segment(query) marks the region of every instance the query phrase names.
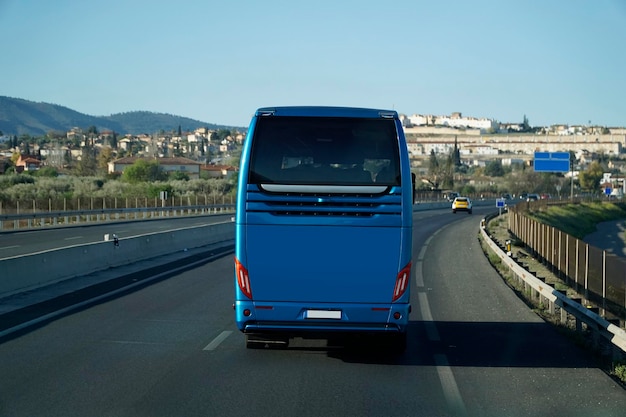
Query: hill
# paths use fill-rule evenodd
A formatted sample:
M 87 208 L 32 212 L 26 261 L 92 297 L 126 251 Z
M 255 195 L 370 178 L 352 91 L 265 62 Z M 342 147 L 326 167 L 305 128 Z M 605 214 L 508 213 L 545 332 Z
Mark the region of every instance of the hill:
M 22 135 L 41 136 L 51 131 L 65 132 L 74 127 L 86 129 L 95 125 L 99 131 L 110 130 L 122 135 L 127 134 L 155 133 L 161 131 L 176 131 L 180 125 L 182 131 L 205 127 L 210 129 L 227 128 L 231 129 L 235 127 L 212 124 L 176 115 L 143 111 L 135 111 L 115 114 L 108 116 L 93 116 L 84 114 L 60 105 L 30 101 L 22 99 L 0 96 L 0 131 L 6 135 Z

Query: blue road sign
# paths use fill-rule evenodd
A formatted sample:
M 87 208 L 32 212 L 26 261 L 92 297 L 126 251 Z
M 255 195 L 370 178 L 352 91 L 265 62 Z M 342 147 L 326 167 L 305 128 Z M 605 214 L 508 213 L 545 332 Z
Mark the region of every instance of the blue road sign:
M 569 152 L 534 152 L 534 170 L 537 172 L 569 172 L 570 168 L 570 156 Z
M 505 207 L 505 200 L 501 198 L 497 199 L 496 200 L 496 207 L 500 208 Z

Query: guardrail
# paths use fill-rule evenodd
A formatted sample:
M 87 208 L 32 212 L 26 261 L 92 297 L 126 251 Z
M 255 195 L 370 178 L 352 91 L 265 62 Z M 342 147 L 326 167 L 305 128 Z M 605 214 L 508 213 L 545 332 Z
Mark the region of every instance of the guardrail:
M 62 211 L 48 211 L 14 214 L 0 214 L 0 231 L 5 231 L 40 228 L 108 221 L 125 221 L 184 216 L 189 215 L 201 215 L 227 213 L 235 212 L 235 204 L 217 204 L 215 205 L 199 205 L 155 207 L 123 208 L 117 208 L 86 210 Z
M 162 232 L 149 233 L 110 241 L 106 235 L 104 241 L 66 247 L 2 259 L 0 263 L 0 296 L 4 297 L 14 294 L 43 287 L 108 269 L 140 262 L 146 260 L 157 259 L 163 256 L 215 244 L 232 244 L 234 240 L 234 221 L 228 221 L 206 225 L 186 227 Z
M 0 263 L 0 295 L 5 296 L 61 282 L 76 277 L 111 268 L 161 256 L 166 254 L 220 242 L 234 241 L 234 221 L 198 227 L 197 226 L 119 239 L 119 246 L 107 238 L 100 242 L 57 249 L 3 259 Z M 180 215 L 182 210 L 186 214 L 211 214 L 216 211 L 234 212 L 234 205 L 217 205 L 215 206 L 199 206 L 177 207 L 172 213 L 172 207 L 158 208 L 147 208 L 110 209 L 64 212 L 51 212 L 0 216 L 0 221 L 23 222 L 32 229 L 43 227 L 35 225 L 34 220 L 41 221 L 55 216 L 68 217 L 84 216 L 93 218 L 92 221 L 123 220 L 114 216 L 123 213 L 133 216 L 129 220 L 140 220 L 150 212 L 157 212 L 161 216 Z M 451 202 L 418 202 L 413 207 L 414 211 L 451 208 Z M 475 206 L 495 206 L 494 200 L 479 200 L 474 203 Z M 52 225 L 64 226 L 61 222 L 52 222 Z M 32 271 L 46 271 L 37 273 Z
M 555 315 L 557 305 L 560 309 L 560 317 L 561 323 L 567 323 L 568 314 L 575 318 L 577 331 L 583 331 L 583 322 L 588 329 L 592 331 L 595 337 L 600 336 L 606 339 L 615 347 L 622 351 L 613 350 L 612 354 L 614 358 L 623 356 L 626 351 L 626 331 L 598 314 L 594 310 L 583 306 L 579 300 L 569 298 L 564 294 L 538 278 L 520 265 L 503 250 L 491 237 L 487 232 L 484 226 L 490 219 L 496 217 L 497 213 L 487 217 L 481 222 L 480 233 L 488 247 L 501 259 L 502 263 L 508 267 L 525 289 L 531 289 L 534 298 L 547 302 L 549 312 Z
M 49 227 L 76 225 L 90 223 L 112 221 L 131 221 L 195 215 L 235 213 L 235 204 L 213 204 L 211 205 L 197 205 L 150 207 L 122 208 L 109 208 L 93 209 L 46 211 L 46 210 L 15 214 L 0 214 L 0 232 L 21 230 L 38 229 Z M 414 203 L 413 210 L 416 211 L 451 207 L 451 202 L 441 199 L 436 201 L 428 200 L 419 200 Z M 473 199 L 474 206 L 491 206 L 495 205 L 495 199 Z

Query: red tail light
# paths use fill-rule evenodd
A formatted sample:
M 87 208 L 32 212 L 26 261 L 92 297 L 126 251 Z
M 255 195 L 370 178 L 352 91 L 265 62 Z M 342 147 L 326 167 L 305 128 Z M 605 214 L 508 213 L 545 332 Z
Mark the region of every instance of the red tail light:
M 247 270 L 239 261 L 235 256 L 235 271 L 238 285 L 240 289 L 248 298 L 252 299 L 252 294 L 250 284 L 249 275 Z
M 408 287 L 410 282 L 411 272 L 411 261 L 398 273 L 396 280 L 392 301 L 393 302 L 397 301 L 405 292 Z

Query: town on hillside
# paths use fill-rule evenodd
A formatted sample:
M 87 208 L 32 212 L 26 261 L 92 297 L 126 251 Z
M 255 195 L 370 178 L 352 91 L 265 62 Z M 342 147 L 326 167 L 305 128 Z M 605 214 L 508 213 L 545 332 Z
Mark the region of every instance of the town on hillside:
M 525 116 L 523 123 L 500 123 L 492 119 L 467 117 L 458 112 L 447 116 L 419 115 L 399 115 L 402 121 L 414 172 L 432 185 L 433 157 L 443 161 L 450 155 L 457 155 L 455 165 L 464 167 L 487 168 L 495 166 L 508 171 L 533 168 L 535 152 L 565 152 L 570 154 L 570 171 L 553 180 L 551 186 L 554 190 L 563 188 L 568 178 L 578 182 L 580 173 L 591 168 L 595 171 L 599 167 L 603 172 L 594 173 L 598 185 L 588 192 L 604 193 L 608 190 L 626 190 L 626 153 L 626 128 L 598 126 L 592 124 L 575 126 L 558 124 L 550 126 L 532 127 Z M 469 181 L 476 188 L 487 188 L 494 182 L 492 178 L 476 175 Z M 449 178 L 459 174 L 458 168 Z M 439 173 L 440 178 L 446 174 Z
M 15 172 L 34 171 L 48 166 L 62 172 L 79 165 L 87 159 L 95 159 L 100 170 L 105 169 L 106 173 L 114 176 L 122 174 L 125 169 L 141 159 L 156 160 L 166 173 L 181 173 L 191 179 L 203 177 L 214 178 L 229 178 L 239 168 L 229 164 L 233 152 L 239 148 L 246 132 L 231 131 L 226 129 L 212 130 L 200 127 L 194 131 L 184 132 L 179 128 L 177 132 L 153 134 L 125 135 L 120 137 L 113 131 L 98 131 L 93 127 L 85 129 L 74 127 L 62 137 L 28 138 L 3 136 L 0 142 L 0 173 L 5 173 L 12 165 Z
M 459 159 L 454 165 L 465 167 L 450 175 L 456 179 L 455 189 L 462 183 L 469 184 L 477 189 L 486 186 L 492 181 L 482 175 L 486 167 L 494 162 L 509 170 L 532 167 L 535 152 L 567 152 L 571 154 L 571 172 L 564 175 L 577 179 L 580 172 L 588 168 L 594 161 L 602 164 L 603 173 L 601 186 L 615 188 L 624 188 L 623 178 L 626 172 L 626 128 L 589 125 L 579 126 L 555 125 L 544 127 L 531 127 L 525 116 L 523 123 L 500 123 L 492 119 L 467 117 L 458 112 L 445 116 L 400 114 L 414 171 L 422 178 L 425 187 L 442 188 L 442 183 L 432 176 L 443 176 L 433 172 L 433 157 L 443 161 L 455 152 Z M 81 164 L 87 158 L 96 158 L 100 171 L 113 176 L 120 174 L 139 159 L 157 160 L 162 169 L 170 173 L 179 172 L 190 178 L 230 178 L 238 169 L 238 152 L 245 137 L 246 131 L 214 130 L 199 128 L 193 131 L 177 131 L 148 134 L 119 136 L 113 131 L 98 131 L 94 126 L 86 128 L 75 127 L 64 133 L 37 138 L 24 135 L 19 137 L 0 133 L 0 173 L 31 171 L 49 167 L 61 172 Z

